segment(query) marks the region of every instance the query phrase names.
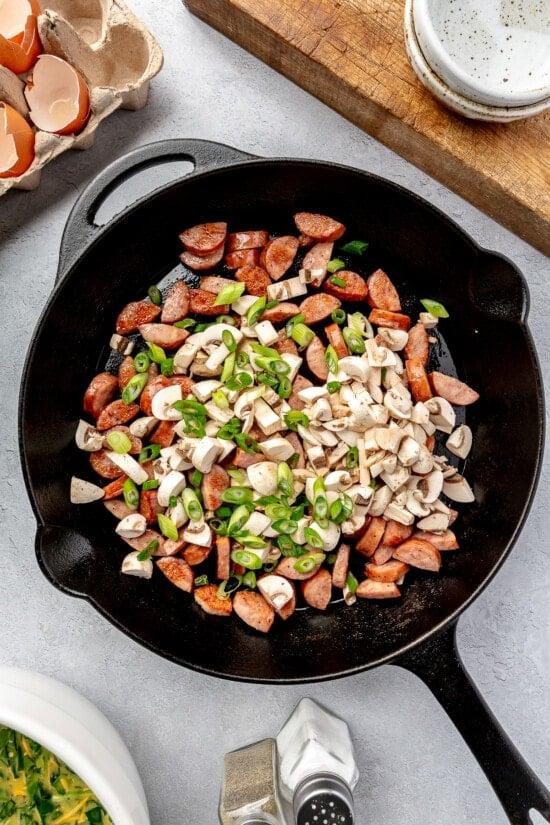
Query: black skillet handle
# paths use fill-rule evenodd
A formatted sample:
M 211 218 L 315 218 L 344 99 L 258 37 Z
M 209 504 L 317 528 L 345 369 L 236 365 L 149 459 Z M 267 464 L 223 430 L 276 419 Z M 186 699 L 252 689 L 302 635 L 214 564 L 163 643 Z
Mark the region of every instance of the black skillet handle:
M 395 663 L 413 672 L 423 680 L 443 707 L 465 740 L 493 787 L 512 825 L 533 825 L 529 812 L 534 808 L 550 823 L 550 793 L 530 768 L 495 718 L 463 666 L 456 644 L 456 623 L 450 628 L 399 658 Z
M 212 168 L 217 168 L 254 157 L 254 156 L 223 144 L 197 139 L 172 139 L 149 144 L 138 148 L 117 159 L 102 171 L 88 186 L 79 197 L 70 213 L 61 242 L 59 261 L 56 281 L 59 281 L 68 270 L 75 259 L 94 238 L 100 227 L 94 223 L 94 218 L 101 203 L 120 183 L 147 167 L 171 161 L 186 160 L 194 164 L 194 170 L 190 174 L 200 173 Z

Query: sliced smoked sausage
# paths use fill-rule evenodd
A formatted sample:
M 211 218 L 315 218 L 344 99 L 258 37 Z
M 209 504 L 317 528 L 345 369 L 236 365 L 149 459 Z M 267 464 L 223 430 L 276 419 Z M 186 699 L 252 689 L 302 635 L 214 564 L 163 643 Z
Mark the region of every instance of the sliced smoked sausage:
M 333 296 L 347 302 L 362 302 L 366 300 L 368 293 L 368 287 L 366 281 L 359 275 L 351 271 L 343 270 L 339 270 L 332 276 L 327 279 L 323 286 L 323 290 Z M 345 282 L 343 286 L 340 284 L 340 280 Z M 336 279 L 336 284 L 333 280 Z
M 429 358 L 429 341 L 427 332 L 423 324 L 417 323 L 410 329 L 407 343 L 404 348 L 403 353 L 406 359 L 414 358 L 418 358 L 425 368 Z
M 378 326 L 408 331 L 411 322 L 410 317 L 404 314 L 380 309 L 372 309 L 368 319 L 370 323 Z
M 137 302 L 131 302 L 124 307 L 119 314 L 116 321 L 116 332 L 121 335 L 126 335 L 137 331 L 140 325 L 154 321 L 161 312 L 161 307 L 157 306 L 151 302 L 147 301 L 141 301 Z
M 130 380 L 136 373 L 133 357 L 127 355 L 120 364 L 118 372 L 118 385 L 121 392 L 124 389 Z
M 321 381 L 326 381 L 329 372 L 325 357 L 325 348 L 321 340 L 318 336 L 315 336 L 306 349 L 306 361 L 309 368 L 314 375 Z
M 305 254 L 302 264 L 302 269 L 316 272 L 316 275 L 310 280 L 314 285 L 319 286 L 324 280 L 327 274 L 327 267 L 332 257 L 334 242 L 318 242 Z
M 300 212 L 294 215 L 294 220 L 298 230 L 302 234 L 319 241 L 335 241 L 342 237 L 345 231 L 345 226 L 341 223 L 330 217 L 318 213 Z
M 330 602 L 332 591 L 332 578 L 330 572 L 326 569 L 322 567 L 313 577 L 301 583 L 301 590 L 303 597 L 307 604 L 316 609 L 325 610 Z
M 225 256 L 225 264 L 230 269 L 238 269 L 247 266 L 258 266 L 260 259 L 260 254 L 258 249 L 246 249 L 244 250 L 240 250 L 230 253 Z
M 218 585 L 210 584 L 194 589 L 194 596 L 195 602 L 207 613 L 211 615 L 222 616 L 229 616 L 232 612 L 232 602 L 230 598 L 223 599 L 218 596 Z
M 180 259 L 183 264 L 189 268 L 196 271 L 206 271 L 217 266 L 223 258 L 224 251 L 223 245 L 210 254 L 205 256 L 199 256 L 189 251 L 185 251 L 180 255 Z
M 291 266 L 294 260 L 299 247 L 299 242 L 297 238 L 292 236 L 281 236 L 269 242 L 262 252 L 261 258 L 261 262 L 272 280 L 279 280 L 288 270 Z
M 336 323 L 325 326 L 325 332 L 329 343 L 334 349 L 339 359 L 349 355 L 349 351 L 340 328 Z
M 161 322 L 165 324 L 173 324 L 185 318 L 189 309 L 189 289 L 187 285 L 184 281 L 178 281 L 169 290 L 162 307 Z
M 379 269 L 372 273 L 367 280 L 368 292 L 368 302 L 370 307 L 395 312 L 400 312 L 401 306 L 399 295 L 390 279 L 383 270 Z
M 304 324 L 310 325 L 324 320 L 329 317 L 333 311 L 341 306 L 341 301 L 333 296 L 321 293 L 317 293 L 309 296 L 300 305 L 300 311 L 304 316 Z
M 121 424 L 126 424 L 138 415 L 140 409 L 137 404 L 126 404 L 121 400 L 115 400 L 109 404 L 103 409 L 98 418 L 96 424 L 97 429 L 101 431 L 111 429 Z
M 144 339 L 165 349 L 172 350 L 180 347 L 189 335 L 189 331 L 185 329 L 181 329 L 168 324 L 160 323 L 143 324 L 139 327 L 139 331 Z
M 118 381 L 115 376 L 107 372 L 104 372 L 97 375 L 93 378 L 85 392 L 83 402 L 83 410 L 97 419 L 102 411 L 109 403 L 113 397 L 118 386 Z
M 205 256 L 209 255 L 223 246 L 227 232 L 227 223 L 223 222 L 210 222 L 196 225 L 185 230 L 178 237 L 187 250 L 199 256 Z
M 479 398 L 479 394 L 465 383 L 451 376 L 438 372 L 431 372 L 429 377 L 434 394 L 443 398 L 455 405 L 469 405 L 476 402 Z
M 332 572 L 332 582 L 333 586 L 343 589 L 346 583 L 349 568 L 350 546 L 346 544 L 342 544 L 338 549 Z
M 297 304 L 289 302 L 283 302 L 263 312 L 261 318 L 262 321 L 267 320 L 273 323 L 280 323 L 288 321 L 288 320 L 301 312 Z
M 173 557 L 160 558 L 156 562 L 157 566 L 168 580 L 174 585 L 185 592 L 190 593 L 193 591 L 194 577 L 193 571 L 184 559 Z
M 230 486 L 230 479 L 225 469 L 219 465 L 214 465 L 209 473 L 206 473 L 203 477 L 201 488 L 204 506 L 208 510 L 215 510 L 222 505 L 222 494 Z
M 253 265 L 239 267 L 235 274 L 236 280 L 245 283 L 247 294 L 261 297 L 266 295 L 267 288 L 271 282 L 268 274 L 262 267 Z
M 236 614 L 247 624 L 259 632 L 266 633 L 270 630 L 275 618 L 275 611 L 267 602 L 260 593 L 251 591 L 238 591 L 233 600 L 233 607 Z
M 411 566 L 425 570 L 435 572 L 439 571 L 441 564 L 441 559 L 440 552 L 429 542 L 422 539 L 418 539 L 413 537 L 400 545 L 395 549 L 393 554 L 394 558 Z
M 200 315 L 215 316 L 222 314 L 227 314 L 229 311 L 229 305 L 215 305 L 217 294 L 199 288 L 189 290 L 189 308 L 191 313 Z
M 405 363 L 407 377 L 413 397 L 416 402 L 424 402 L 430 399 L 432 396 L 430 385 L 422 362 L 420 358 L 408 358 Z
M 249 230 L 247 231 L 241 231 L 229 234 L 227 237 L 226 252 L 230 252 L 247 249 L 255 249 L 263 247 L 269 242 L 269 232 L 262 230 Z
M 357 597 L 368 599 L 385 599 L 398 598 L 401 594 L 399 589 L 394 582 L 385 582 L 375 581 L 371 579 L 366 579 L 358 585 L 356 593 Z
M 409 567 L 406 563 L 396 560 L 391 560 L 381 565 L 370 563 L 365 564 L 365 572 L 368 578 L 376 581 L 385 582 L 396 582 L 409 571 Z

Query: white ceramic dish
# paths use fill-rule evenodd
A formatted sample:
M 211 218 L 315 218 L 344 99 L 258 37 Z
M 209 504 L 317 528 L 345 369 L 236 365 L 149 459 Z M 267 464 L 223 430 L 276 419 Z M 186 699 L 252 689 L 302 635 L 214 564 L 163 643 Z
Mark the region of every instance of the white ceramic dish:
M 443 81 L 455 91 L 467 98 L 489 106 L 507 107 L 528 106 L 550 97 L 550 0 L 412 0 L 413 16 L 416 35 L 421 49 L 427 61 Z
M 421 49 L 415 31 L 412 7 L 415 0 L 406 0 L 404 21 L 405 43 L 409 59 L 414 70 L 421 81 L 438 100 L 453 111 L 467 118 L 481 121 L 507 123 L 537 115 L 547 110 L 550 106 L 550 97 L 529 106 L 515 107 L 498 107 L 476 102 L 458 93 L 446 84 L 431 67 Z
M 70 688 L 54 680 L 33 672 L 2 666 L 0 670 L 0 723 L 25 734 L 41 744 L 62 760 L 90 787 L 109 814 L 115 825 L 150 825 L 147 804 L 143 787 L 133 760 L 119 734 L 103 715 L 86 699 Z

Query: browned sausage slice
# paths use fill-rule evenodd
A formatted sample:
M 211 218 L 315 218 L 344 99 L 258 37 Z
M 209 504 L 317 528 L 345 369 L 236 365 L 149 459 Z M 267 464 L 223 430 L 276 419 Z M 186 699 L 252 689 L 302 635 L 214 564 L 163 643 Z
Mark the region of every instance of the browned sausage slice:
M 140 514 L 144 516 L 148 525 L 151 526 L 156 523 L 158 514 L 164 512 L 164 508 L 158 504 L 158 499 L 156 490 L 142 490 L 140 494 L 139 507 Z
M 110 402 L 118 386 L 118 381 L 116 377 L 106 371 L 97 375 L 93 378 L 85 392 L 83 402 L 83 410 L 97 419 L 102 411 Z
M 298 392 L 313 386 L 312 382 L 299 374 L 297 374 L 292 385 L 292 394 L 288 399 L 288 403 L 292 409 L 302 411 L 305 406 L 305 402 L 298 397 Z
M 288 440 L 292 445 L 298 457 L 296 463 L 292 466 L 297 469 L 303 469 L 305 466 L 305 455 L 301 439 L 299 437 L 296 432 L 290 432 L 285 435 L 286 440 Z
M 139 412 L 140 407 L 136 404 L 126 404 L 121 400 L 115 400 L 105 407 L 98 418 L 96 424 L 96 428 L 101 431 L 110 429 L 118 425 L 127 423 L 133 419 Z
M 366 281 L 359 275 L 351 271 L 343 270 L 339 270 L 324 283 L 323 290 L 343 301 L 350 302 L 362 302 L 366 300 L 368 293 L 368 287 Z M 340 280 L 345 282 L 344 287 L 339 284 Z M 338 279 L 336 283 L 333 282 L 333 278 Z
M 229 487 L 230 481 L 229 477 L 224 468 L 219 465 L 214 465 L 209 473 L 205 474 L 202 481 L 201 488 L 204 506 L 208 510 L 215 510 L 222 505 L 222 493 Z
M 230 565 L 231 543 L 229 537 L 225 536 L 217 535 L 215 540 L 217 557 L 216 564 L 216 574 L 218 579 L 223 581 L 229 578 L 230 574 Z
M 401 309 L 399 294 L 390 279 L 383 270 L 378 269 L 367 279 L 368 293 L 368 302 L 371 307 L 398 313 Z
M 417 322 L 410 330 L 408 340 L 403 352 L 406 359 L 418 358 L 424 367 L 427 365 L 429 356 L 429 344 L 428 335 L 423 324 Z
M 150 443 L 157 444 L 163 448 L 169 447 L 173 443 L 175 436 L 175 422 L 167 421 L 161 421 L 152 434 L 150 438 Z
M 313 281 L 317 286 L 321 284 L 325 278 L 327 273 L 327 267 L 332 257 L 334 243 L 329 241 L 317 243 L 310 249 L 304 257 L 302 264 L 302 269 L 312 271 L 316 270 L 322 273 L 314 278 Z
M 120 390 L 123 390 L 131 379 L 136 373 L 133 357 L 129 356 L 124 358 L 119 367 L 118 374 L 118 385 Z
M 335 323 L 325 326 L 325 331 L 329 343 L 334 349 L 338 357 L 341 358 L 348 356 L 349 352 L 340 327 Z
M 417 531 L 413 534 L 413 538 L 420 539 L 428 542 L 434 546 L 438 551 L 447 551 L 460 549 L 455 533 L 449 529 L 440 534 L 424 531 Z
M 140 325 L 154 321 L 161 312 L 161 308 L 150 302 L 146 301 L 132 302 L 128 304 L 122 309 L 117 318 L 116 325 L 116 332 L 121 335 L 125 335 L 137 331 Z
M 382 540 L 382 544 L 389 547 L 393 547 L 397 546 L 410 537 L 413 531 L 412 527 L 404 525 L 394 520 L 388 520 L 386 524 Z
M 319 241 L 336 241 L 344 234 L 346 226 L 332 218 L 321 214 L 305 212 L 301 212 L 294 215 L 294 221 L 300 233 Z
M 297 304 L 289 302 L 283 302 L 267 310 L 262 313 L 261 320 L 267 320 L 273 323 L 279 323 L 288 321 L 288 320 L 301 312 Z
M 294 565 L 296 562 L 296 558 L 286 557 L 280 561 L 275 571 L 275 574 L 283 576 L 291 580 L 305 581 L 315 575 L 319 569 L 320 564 L 309 573 L 300 573 L 295 569 Z
M 325 348 L 320 338 L 316 336 L 307 347 L 306 352 L 306 361 L 309 368 L 314 375 L 321 381 L 326 381 L 328 374 L 328 368 L 325 357 Z
M 157 549 L 154 554 L 156 556 L 161 556 L 165 555 L 164 550 L 165 541 L 162 535 L 156 531 L 151 529 L 146 529 L 142 535 L 136 538 L 130 538 L 122 537 L 124 542 L 134 550 L 140 552 L 146 548 L 152 541 L 157 541 L 158 543 Z
M 371 557 L 374 564 L 378 565 L 382 565 L 389 561 L 392 557 L 394 548 L 384 545 L 382 542 L 376 549 L 372 557 Z
M 369 557 L 373 555 L 381 541 L 386 527 L 386 521 L 381 517 L 373 517 L 366 531 L 356 545 L 356 549 L 361 553 Z
M 342 588 L 343 589 L 346 583 L 349 568 L 350 546 L 346 544 L 342 544 L 338 549 L 336 559 L 334 563 L 332 574 L 332 583 L 334 587 Z
M 203 290 L 217 294 L 225 287 L 233 284 L 233 279 L 221 277 L 222 276 L 211 275 L 213 276 L 202 276 L 200 282 L 200 286 Z
M 365 564 L 365 573 L 369 579 L 382 582 L 395 582 L 409 571 L 409 566 L 403 562 L 396 560 L 392 560 L 380 565 L 369 563 Z
M 271 241 L 262 252 L 261 261 L 271 278 L 276 281 L 280 279 L 288 270 L 291 266 L 293 262 L 299 247 L 299 243 L 297 238 L 292 236 L 281 236 Z
M 270 630 L 273 624 L 275 616 L 275 612 L 260 593 L 251 591 L 238 591 L 235 595 L 233 602 L 233 608 L 241 620 L 259 632 L 266 633 Z
M 207 256 L 198 256 L 188 250 L 180 254 L 180 258 L 181 262 L 190 269 L 197 271 L 206 271 L 215 267 L 219 264 L 223 257 L 223 245 Z
M 262 230 L 249 230 L 247 231 L 241 231 L 229 234 L 227 238 L 226 251 L 231 252 L 246 249 L 255 249 L 263 247 L 269 242 L 269 232 Z
M 167 324 L 160 323 L 144 324 L 139 327 L 139 331 L 144 339 L 165 349 L 172 350 L 180 347 L 189 335 L 189 331 L 185 329 L 181 329 Z
M 104 492 L 103 502 L 105 502 L 117 498 L 122 495 L 124 483 L 127 479 L 127 475 L 121 475 L 120 477 L 111 482 L 103 488 Z M 127 515 L 133 512 L 129 507 L 126 514 Z M 122 518 L 125 516 L 121 516 L 118 518 Z
M 188 545 L 183 552 L 183 556 L 188 565 L 192 566 L 197 566 L 203 563 L 209 556 L 211 552 L 211 547 L 206 547 L 195 545 Z
M 193 571 L 184 559 L 172 557 L 165 557 L 157 560 L 156 564 L 161 571 L 170 582 L 177 587 L 185 592 L 190 593 L 193 591 L 194 577 Z
M 238 447 L 229 462 L 233 467 L 245 469 L 253 465 L 261 462 L 265 460 L 265 457 L 260 453 L 249 453 Z
M 118 479 L 121 473 L 121 469 L 111 461 L 108 457 L 107 451 L 102 449 L 91 453 L 89 459 L 92 468 L 100 477 L 107 479 Z
M 212 253 L 224 244 L 227 232 L 227 223 L 223 222 L 213 222 L 196 225 L 185 230 L 179 235 L 180 240 L 187 250 L 199 256 L 206 256 Z
M 161 322 L 167 324 L 172 324 L 185 318 L 188 312 L 189 306 L 189 289 L 187 285 L 184 281 L 177 281 L 170 289 L 165 299 L 162 309 Z
M 216 298 L 216 294 L 200 289 L 190 289 L 189 294 L 190 301 L 189 305 L 191 313 L 196 314 L 212 316 L 216 316 L 222 314 L 227 314 L 229 311 L 229 305 L 220 306 L 215 304 Z
M 135 512 L 127 506 L 123 500 L 117 499 L 112 500 L 103 500 L 104 506 L 113 516 L 119 520 L 121 520 L 127 516 Z M 120 478 L 126 479 L 126 475 Z
M 151 404 L 153 396 L 161 389 L 171 385 L 168 378 L 162 375 L 159 375 L 150 380 L 142 392 L 139 399 L 141 411 L 147 416 L 152 416 L 152 409 Z
M 409 316 L 400 313 L 379 309 L 372 309 L 368 319 L 370 323 L 378 326 L 408 331 L 411 322 Z
M 304 316 L 304 324 L 309 325 L 322 321 L 329 317 L 333 311 L 341 306 L 341 302 L 339 299 L 329 295 L 319 293 L 307 297 L 300 305 L 300 311 Z
M 271 282 L 267 272 L 260 266 L 251 265 L 241 267 L 236 271 L 235 276 L 236 280 L 244 283 L 248 294 L 256 296 L 265 296 L 268 287 Z
M 367 579 L 359 584 L 356 593 L 357 597 L 368 599 L 385 599 L 398 598 L 401 594 L 399 589 L 395 583 L 391 582 L 381 582 Z
M 467 385 L 456 378 L 449 376 L 439 372 L 431 372 L 429 378 L 435 395 L 440 396 L 455 405 L 469 405 L 476 402 L 479 398 L 479 394 Z
M 194 596 L 195 602 L 207 613 L 211 615 L 222 616 L 229 616 L 232 612 L 232 603 L 230 598 L 222 599 L 217 594 L 218 589 L 217 585 L 210 584 L 194 589 Z
M 304 234 L 301 234 L 298 236 L 299 248 L 307 248 L 311 246 L 314 242 L 314 239 Z
M 279 354 L 290 353 L 288 354 L 298 355 L 298 348 L 295 342 L 290 338 L 289 338 L 283 329 L 279 334 L 279 340 L 274 344 L 274 348 L 276 349 Z
M 413 398 L 415 402 L 423 402 L 429 400 L 432 396 L 431 388 L 422 362 L 420 358 L 411 358 L 406 360 L 405 364 L 407 376 Z
M 188 376 L 178 375 L 174 375 L 168 379 L 169 385 L 177 385 L 181 387 L 182 393 L 182 397 L 185 398 L 191 393 L 194 385 L 194 381 Z
M 400 545 L 393 551 L 394 558 L 411 566 L 426 570 L 435 572 L 439 571 L 441 564 L 441 557 L 439 551 L 430 543 L 424 540 L 415 538 L 411 538 Z
M 258 249 L 249 249 L 245 250 L 241 250 L 230 253 L 225 256 L 225 263 L 228 269 L 238 269 L 247 266 L 257 266 L 260 261 L 260 254 Z
M 313 577 L 306 581 L 302 582 L 301 587 L 302 594 L 307 604 L 316 609 L 325 610 L 330 602 L 332 591 L 332 578 L 330 572 L 326 569 L 322 567 Z

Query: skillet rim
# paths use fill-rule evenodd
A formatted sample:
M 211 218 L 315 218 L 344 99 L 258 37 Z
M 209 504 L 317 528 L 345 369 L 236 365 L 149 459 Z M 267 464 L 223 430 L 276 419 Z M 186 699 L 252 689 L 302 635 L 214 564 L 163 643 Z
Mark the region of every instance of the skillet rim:
M 399 659 L 455 624 L 462 613 L 480 596 L 506 560 L 515 545 L 531 509 L 540 477 L 544 454 L 546 426 L 544 388 L 539 358 L 527 320 L 530 308 L 530 292 L 525 276 L 515 263 L 503 254 L 486 248 L 477 243 L 468 232 L 442 210 L 411 190 L 393 181 L 365 170 L 344 164 L 306 158 L 268 158 L 249 156 L 244 160 L 198 169 L 147 194 L 126 208 L 105 225 L 98 227 L 95 235 L 74 259 L 69 268 L 55 284 L 34 328 L 22 371 L 18 404 L 18 445 L 25 486 L 37 524 L 35 552 L 40 569 L 48 580 L 59 590 L 75 598 L 81 598 L 89 603 L 116 628 L 146 649 L 175 664 L 201 674 L 232 681 L 259 684 L 303 684 L 321 682 L 352 676 L 385 664 L 399 663 Z M 310 166 L 316 169 L 327 167 L 366 178 L 412 200 L 413 204 L 428 210 L 468 244 L 480 258 L 496 258 L 509 265 L 519 279 L 522 287 L 524 302 L 521 315 L 513 321 L 521 328 L 534 371 L 536 381 L 538 438 L 537 457 L 522 511 L 512 535 L 493 566 L 472 593 L 447 617 L 403 647 L 367 663 L 331 673 L 314 676 L 269 678 L 237 675 L 183 661 L 171 653 L 162 652 L 130 630 L 112 616 L 89 594 L 72 591 L 53 578 L 45 567 L 39 547 L 41 529 L 48 526 L 43 520 L 36 500 L 25 448 L 25 411 L 28 394 L 29 374 L 35 351 L 52 306 L 67 281 L 73 277 L 84 256 L 99 244 L 125 220 L 154 198 L 185 185 L 186 181 L 208 177 L 227 170 L 238 171 L 243 168 L 266 165 L 275 166 L 280 164 Z M 223 143 L 216 146 L 232 149 Z M 78 198 L 70 215 L 78 205 Z

